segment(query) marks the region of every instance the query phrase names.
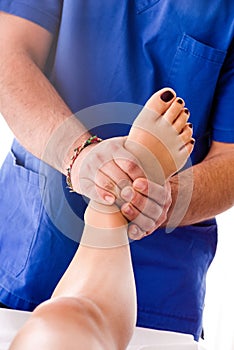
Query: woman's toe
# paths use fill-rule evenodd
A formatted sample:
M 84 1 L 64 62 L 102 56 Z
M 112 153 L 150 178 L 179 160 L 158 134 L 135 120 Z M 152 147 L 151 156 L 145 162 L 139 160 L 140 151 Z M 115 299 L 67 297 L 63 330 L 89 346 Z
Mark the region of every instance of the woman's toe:
M 146 102 L 145 107 L 155 112 L 159 115 L 163 115 L 171 105 L 176 98 L 176 94 L 174 90 L 170 88 L 164 88 L 158 91 L 150 97 L 150 99 Z
M 189 118 L 189 113 L 187 109 L 183 109 L 180 113 L 178 117 L 174 120 L 173 124 L 172 124 L 175 129 L 178 133 L 179 134 L 181 133 L 186 125 L 187 122 Z

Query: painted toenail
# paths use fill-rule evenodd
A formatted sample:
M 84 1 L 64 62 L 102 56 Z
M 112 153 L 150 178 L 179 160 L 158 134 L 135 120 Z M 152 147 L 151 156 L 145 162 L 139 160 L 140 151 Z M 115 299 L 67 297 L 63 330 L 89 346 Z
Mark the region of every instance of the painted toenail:
M 195 139 L 191 139 L 190 143 L 193 144 L 195 144 Z
M 189 108 L 184 108 L 184 112 L 187 114 L 189 114 L 190 113 L 188 109 Z
M 177 101 L 179 104 L 183 104 L 183 100 L 179 98 Z
M 163 93 L 162 94 L 160 97 L 164 102 L 168 102 L 172 100 L 174 96 L 174 94 L 169 90 L 168 90 Z
M 188 123 L 188 126 L 192 129 L 193 128 L 193 124 L 192 123 Z

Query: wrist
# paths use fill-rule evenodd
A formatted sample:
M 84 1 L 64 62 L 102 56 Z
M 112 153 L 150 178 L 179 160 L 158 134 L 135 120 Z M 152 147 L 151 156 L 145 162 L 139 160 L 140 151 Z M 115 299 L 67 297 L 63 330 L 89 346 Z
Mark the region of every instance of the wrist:
M 66 177 L 66 181 L 67 185 L 70 190 L 70 192 L 74 192 L 75 191 L 73 186 L 72 177 L 72 171 L 75 163 L 77 163 L 77 160 L 81 153 L 84 155 L 86 155 L 87 148 L 91 148 L 97 143 L 101 142 L 103 140 L 102 139 L 98 137 L 95 135 L 96 136 L 91 136 L 82 143 L 77 147 L 74 149 L 73 154 L 70 160 L 70 163 L 66 170 L 67 170 Z
M 74 154 L 74 150 L 80 146 L 82 144 L 89 138 L 92 136 L 89 132 L 85 132 L 83 135 L 78 138 L 77 137 L 73 143 L 69 145 L 69 148 L 67 148 L 67 151 L 63 161 L 63 174 L 66 175 L 67 173 L 67 169 L 69 168 L 71 161 L 72 158 Z

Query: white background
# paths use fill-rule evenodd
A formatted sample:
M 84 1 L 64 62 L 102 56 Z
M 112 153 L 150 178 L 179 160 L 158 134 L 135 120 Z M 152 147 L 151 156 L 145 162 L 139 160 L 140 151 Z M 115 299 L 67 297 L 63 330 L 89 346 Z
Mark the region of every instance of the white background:
M 205 343 L 207 350 L 234 350 L 234 207 L 217 217 L 219 226 L 219 243 L 215 259 L 210 268 L 207 278 L 207 289 L 206 304 L 204 316 L 204 326 L 206 342 Z M 12 139 L 12 135 L 5 122 L 2 116 L 0 114 L 0 166 L 10 146 Z

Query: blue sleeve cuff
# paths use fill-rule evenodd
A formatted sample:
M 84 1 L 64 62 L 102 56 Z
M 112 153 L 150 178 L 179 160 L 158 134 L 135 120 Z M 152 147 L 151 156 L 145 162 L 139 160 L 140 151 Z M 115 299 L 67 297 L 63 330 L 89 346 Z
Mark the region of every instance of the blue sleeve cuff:
M 61 7 L 60 5 L 61 1 L 56 1 L 54 4 L 46 5 L 51 7 L 49 9 L 42 5 L 43 1 L 31 1 L 32 4 L 28 3 L 24 3 L 23 1 L 14 1 L 10 0 L 2 1 L 0 0 L 0 11 L 6 12 L 10 14 L 15 15 L 33 22 L 41 26 L 53 34 L 55 33 L 58 27 L 60 19 L 60 13 Z
M 227 130 L 213 129 L 212 136 L 212 138 L 214 141 L 228 143 L 234 143 L 234 130 Z

